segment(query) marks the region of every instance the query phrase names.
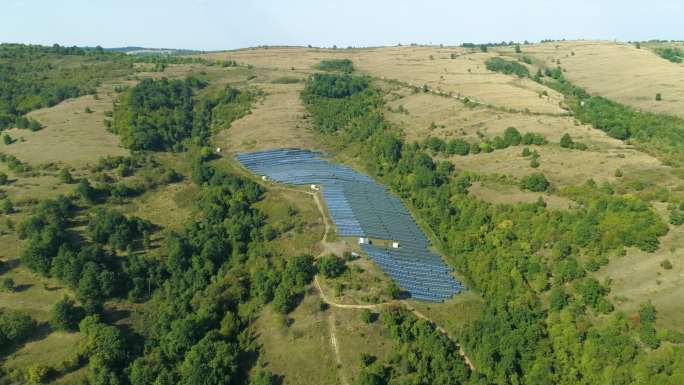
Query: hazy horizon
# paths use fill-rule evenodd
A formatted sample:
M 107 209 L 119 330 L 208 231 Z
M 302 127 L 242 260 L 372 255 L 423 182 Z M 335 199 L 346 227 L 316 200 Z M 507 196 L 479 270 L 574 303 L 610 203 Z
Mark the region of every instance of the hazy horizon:
M 527 1 L 522 4 L 498 1 L 486 3 L 460 4 L 444 0 L 423 2 L 418 8 L 414 2 L 381 0 L 372 2 L 352 0 L 341 3 L 296 0 L 285 3 L 272 0 L 245 2 L 207 0 L 134 2 L 130 0 L 89 2 L 85 0 L 74 0 L 58 6 L 45 0 L 8 0 L 0 17 L 0 42 L 89 46 L 117 47 L 136 46 L 142 47 L 205 50 L 224 50 L 267 45 L 362 47 L 404 44 L 435 44 L 456 45 L 466 42 L 537 41 L 545 39 L 591 39 L 627 41 L 656 39 L 673 40 L 682 39 L 679 26 L 684 12 L 678 1 L 662 0 L 647 2 L 606 0 L 592 2 L 582 1 L 565 4 L 549 4 L 540 0 Z

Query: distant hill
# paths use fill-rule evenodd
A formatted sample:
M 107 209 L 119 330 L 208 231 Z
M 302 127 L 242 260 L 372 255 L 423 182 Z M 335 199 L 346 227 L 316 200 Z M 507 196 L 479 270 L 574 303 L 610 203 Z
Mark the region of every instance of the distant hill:
M 106 48 L 106 50 L 116 52 L 120 52 L 132 55 L 156 55 L 165 54 L 176 55 L 191 54 L 204 53 L 202 51 L 183 49 L 157 48 L 150 48 L 135 46 L 128 46 L 124 47 Z

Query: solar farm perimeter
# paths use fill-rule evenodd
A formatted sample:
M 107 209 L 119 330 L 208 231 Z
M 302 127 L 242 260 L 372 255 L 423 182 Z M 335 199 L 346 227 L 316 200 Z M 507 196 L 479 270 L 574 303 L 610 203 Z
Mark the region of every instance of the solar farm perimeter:
M 360 245 L 365 254 L 375 262 L 403 289 L 416 299 L 437 302 L 450 298 L 465 287 L 451 275 L 451 268 L 445 264 L 441 257 L 429 250 L 430 244 L 426 236 L 417 225 L 402 202 L 387 189 L 370 178 L 345 166 L 334 164 L 322 158 L 320 153 L 297 149 L 277 149 L 272 150 L 238 154 L 237 159 L 252 172 L 280 183 L 299 185 L 313 184 L 322 186 L 322 194 L 339 235 L 344 237 L 373 238 L 391 241 L 392 247 L 375 246 L 365 241 Z

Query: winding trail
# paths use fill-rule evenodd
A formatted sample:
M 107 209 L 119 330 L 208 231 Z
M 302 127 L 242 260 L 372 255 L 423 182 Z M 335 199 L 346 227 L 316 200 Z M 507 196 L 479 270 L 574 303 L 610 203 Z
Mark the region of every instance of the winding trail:
M 429 322 L 441 333 L 445 335 L 454 342 L 455 340 L 445 329 L 420 312 L 404 300 L 398 300 L 374 304 L 341 304 L 334 301 L 327 297 L 321 286 L 317 274 L 314 277 L 314 285 L 319 294 L 321 300 L 329 306 L 341 309 L 358 309 L 379 310 L 383 307 L 393 305 L 402 305 L 416 316 Z M 284 186 L 271 183 L 265 183 L 260 180 L 258 182 L 268 188 L 289 191 L 306 194 L 312 197 L 319 211 L 324 223 L 324 233 L 320 243 L 323 250 L 317 257 L 334 252 L 330 249 L 327 239 L 332 227 L 318 193 Z M 342 385 L 350 385 L 342 369 L 343 363 L 339 351 L 339 347 L 335 331 L 335 323 L 334 316 L 331 312 L 328 319 L 330 338 L 330 343 L 333 350 L 338 367 L 339 378 Z M 457 343 L 460 355 L 472 371 L 476 371 L 475 367 L 465 353 L 461 345 Z M 242 167 L 241 168 L 249 174 L 247 170 Z

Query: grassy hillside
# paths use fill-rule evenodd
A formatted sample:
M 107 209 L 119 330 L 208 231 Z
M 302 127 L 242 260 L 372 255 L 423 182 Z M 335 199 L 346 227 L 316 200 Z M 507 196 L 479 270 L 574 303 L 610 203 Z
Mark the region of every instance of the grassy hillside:
M 406 46 L 360 49 L 272 47 L 179 56 L 128 57 L 114 53 L 24 48 L 22 63 L 35 57 L 46 72 L 41 80 L 9 71 L 13 84 L 57 84 L 57 73 L 77 88 L 60 99 L 26 104 L 32 95 L 14 92 L 0 110 L 8 117 L 0 147 L 0 383 L 241 384 L 595 384 L 677 384 L 682 382 L 683 296 L 684 186 L 677 119 L 659 114 L 679 115 L 684 98 L 682 66 L 655 54 L 658 48 L 677 48 L 677 42 L 632 44 L 596 41 L 570 41 L 532 44 L 479 47 Z M 257 179 L 235 161 L 235 153 L 291 146 L 327 152 L 332 159 L 368 173 L 398 194 L 469 291 L 441 304 L 398 299 L 389 278 L 368 258 L 352 259 L 349 252 L 360 252 L 355 240 L 338 237 L 320 200 L 308 188 L 283 186 Z M 343 259 L 339 276 L 327 276 L 316 268 L 331 254 Z M 607 104 L 621 119 L 600 114 Z M 25 327 L 24 332 L 8 333 L 10 324 Z M 667 122 L 650 130 L 642 122 Z M 71 68 L 90 66 L 77 77 Z M 616 125 L 632 135 L 616 135 Z

